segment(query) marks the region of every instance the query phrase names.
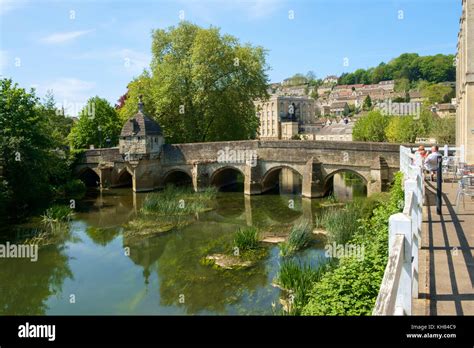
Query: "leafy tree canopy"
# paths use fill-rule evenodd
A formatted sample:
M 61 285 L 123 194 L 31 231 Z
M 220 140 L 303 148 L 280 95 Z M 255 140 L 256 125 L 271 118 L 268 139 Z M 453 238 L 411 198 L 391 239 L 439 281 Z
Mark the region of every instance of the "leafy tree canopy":
M 394 80 L 405 79 L 411 82 L 421 80 L 425 80 L 429 82 L 436 83 L 447 81 L 455 81 L 456 69 L 454 63 L 455 55 L 446 55 L 440 54 L 433 56 L 420 56 L 415 53 L 405 53 L 387 63 L 381 63 L 379 66 L 367 69 L 359 69 L 351 73 L 345 73 L 341 75 L 338 84 L 371 84 L 386 80 Z
M 113 146 L 117 144 L 122 124 L 115 109 L 110 104 L 107 100 L 97 96 L 89 99 L 86 106 L 81 110 L 78 122 L 72 128 L 69 138 L 72 149 L 81 149 L 88 148 L 90 144 L 100 148 Z
M 268 78 L 266 72 L 268 68 L 265 61 L 266 51 L 261 47 L 255 47 L 248 44 L 242 44 L 233 36 L 220 33 L 220 29 L 212 27 L 205 29 L 188 22 L 181 22 L 178 26 L 155 30 L 152 36 L 152 60 L 150 72 L 145 72 L 130 83 L 128 87 L 128 96 L 123 107 L 118 110 L 122 121 L 132 116 L 137 109 L 137 96 L 143 94 L 146 112 L 158 121 L 164 132 L 168 142 L 173 143 L 247 139 L 255 135 L 258 125 L 253 100 L 267 98 L 267 90 Z

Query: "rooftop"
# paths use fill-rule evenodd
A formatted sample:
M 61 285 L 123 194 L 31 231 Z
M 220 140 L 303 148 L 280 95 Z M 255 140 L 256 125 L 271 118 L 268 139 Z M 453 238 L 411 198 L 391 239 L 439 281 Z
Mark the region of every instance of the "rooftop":
M 134 136 L 163 135 L 161 128 L 158 123 L 153 120 L 144 114 L 143 107 L 143 103 L 140 96 L 139 107 L 139 111 L 131 118 L 125 123 L 123 127 L 120 135 L 121 137 Z

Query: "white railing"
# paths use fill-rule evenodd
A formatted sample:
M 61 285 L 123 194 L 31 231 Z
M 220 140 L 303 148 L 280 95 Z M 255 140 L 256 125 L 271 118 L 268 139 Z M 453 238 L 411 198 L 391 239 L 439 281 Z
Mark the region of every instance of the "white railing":
M 424 195 L 424 180 L 422 168 L 417 164 L 417 159 L 408 148 L 400 146 L 400 170 L 403 174 L 403 188 L 405 192 L 405 196 L 403 212 L 389 216 L 389 257 L 382 282 L 373 313 L 373 315 L 412 315 L 412 299 L 418 297 L 418 252 L 420 243 L 422 220 L 422 210 Z

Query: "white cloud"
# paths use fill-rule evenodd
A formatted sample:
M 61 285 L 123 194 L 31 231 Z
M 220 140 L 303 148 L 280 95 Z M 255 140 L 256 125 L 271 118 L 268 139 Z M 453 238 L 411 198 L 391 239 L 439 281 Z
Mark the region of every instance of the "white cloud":
M 27 0 L 0 0 L 0 15 L 3 15 L 11 11 L 22 7 L 26 4 Z
M 43 43 L 50 44 L 58 44 L 63 43 L 74 40 L 82 36 L 92 32 L 95 30 L 93 29 L 90 30 L 74 31 L 58 33 L 55 33 L 50 35 L 42 38 L 39 40 Z
M 90 97 L 94 96 L 94 90 L 96 86 L 95 82 L 81 80 L 76 78 L 64 77 L 65 78 L 60 78 L 38 85 L 38 94 L 44 96 L 48 90 L 52 90 L 56 102 L 59 107 L 63 106 L 68 115 L 76 116 L 80 111 Z
M 149 67 L 151 60 L 151 55 L 147 53 L 127 48 L 120 48 L 118 49 L 110 49 L 94 51 L 90 51 L 80 55 L 75 56 L 74 59 L 80 59 L 78 60 L 87 59 L 101 61 L 107 63 L 107 66 L 112 68 L 118 72 L 128 73 L 131 75 L 139 75 L 144 69 Z

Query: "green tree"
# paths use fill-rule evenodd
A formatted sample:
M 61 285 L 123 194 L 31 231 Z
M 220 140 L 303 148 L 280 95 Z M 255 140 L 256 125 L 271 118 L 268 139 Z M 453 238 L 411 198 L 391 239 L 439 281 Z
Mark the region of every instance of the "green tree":
M 382 142 L 386 141 L 385 133 L 385 129 L 391 117 L 382 115 L 380 111 L 371 111 L 366 115 L 362 117 L 355 123 L 353 131 L 353 136 L 354 140 L 359 141 L 363 141 Z
M 436 116 L 430 111 L 429 107 L 425 106 L 426 107 L 423 107 L 421 111 L 420 116 L 416 123 L 416 131 L 417 137 L 424 137 L 422 138 L 430 137 L 434 127 L 437 116 Z
M 88 148 L 90 144 L 100 148 L 113 146 L 117 144 L 119 135 L 121 130 L 122 124 L 116 111 L 107 100 L 100 98 L 97 96 L 89 99 L 86 106 L 80 112 L 78 122 L 72 128 L 69 138 L 72 149 L 79 149 Z
M 442 144 L 456 144 L 456 139 L 455 135 L 456 131 L 456 121 L 455 117 L 447 117 L 443 118 L 436 119 L 430 133 L 430 136 L 436 139 L 437 143 Z
M 48 150 L 52 145 L 45 116 L 37 110 L 38 98 L 34 95 L 34 91 L 27 92 L 9 79 L 2 79 L 0 93 L 0 158 L 3 162 L 3 182 L 0 188 L 1 192 L 0 196 L 3 201 L 0 205 L 4 209 L 0 216 L 18 218 L 24 215 L 30 210 L 37 208 L 41 203 L 51 197 L 51 192 L 49 184 L 49 165 L 52 155 Z
M 48 91 L 43 102 L 38 105 L 38 109 L 43 115 L 47 123 L 47 127 L 49 131 L 49 135 L 53 142 L 53 147 L 58 148 L 64 148 L 69 145 L 68 136 L 71 130 L 73 123 L 72 118 L 68 117 L 64 114 L 64 110 L 59 110 L 56 105 L 53 93 L 50 91 Z
M 453 95 L 453 89 L 449 86 L 438 84 L 429 84 L 424 86 L 421 90 L 422 96 L 427 100 L 429 104 L 441 103 L 445 103 L 450 101 L 450 100 Z
M 390 120 L 385 130 L 386 139 L 390 142 L 403 143 L 414 143 L 417 135 L 416 124 L 414 119 L 410 116 L 393 116 Z
M 371 110 L 373 105 L 372 106 L 372 101 L 370 95 L 367 95 L 365 99 L 364 100 L 363 105 L 363 109 L 366 110 Z
M 139 93 L 144 95 L 145 110 L 160 123 L 167 139 L 171 143 L 226 140 L 248 139 L 255 135 L 259 122 L 255 114 L 254 100 L 268 98 L 267 91 L 268 78 L 266 74 L 265 50 L 261 47 L 255 47 L 248 44 L 243 45 L 233 36 L 221 34 L 218 28 L 203 29 L 196 25 L 182 21 L 177 27 L 171 27 L 166 30 L 159 29 L 153 32 L 151 72 L 142 75 L 128 86 L 129 96 L 120 112 L 122 119 L 129 117 L 135 112 L 137 105 L 136 97 Z
M 402 78 L 395 81 L 395 91 L 400 92 L 407 93 L 410 89 L 410 82 L 408 78 Z

